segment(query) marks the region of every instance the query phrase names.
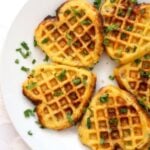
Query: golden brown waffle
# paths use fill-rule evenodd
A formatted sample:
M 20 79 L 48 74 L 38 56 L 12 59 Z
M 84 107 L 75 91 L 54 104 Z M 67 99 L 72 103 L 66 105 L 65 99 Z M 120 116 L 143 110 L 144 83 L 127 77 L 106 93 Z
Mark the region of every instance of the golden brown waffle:
M 115 75 L 119 85 L 123 88 L 124 88 L 133 94 L 138 98 L 140 104 L 146 108 L 147 110 L 150 109 L 150 54 L 148 54 L 143 57 L 138 59 L 137 59 L 131 63 L 125 65 L 117 68 L 115 70 Z
M 122 64 L 125 64 L 139 57 L 143 56 L 149 52 L 150 52 L 150 4 L 143 4 L 137 5 L 139 4 L 133 3 L 137 0 L 106 0 L 102 6 L 100 10 L 103 17 L 104 25 L 105 38 L 104 39 L 104 44 L 109 56 L 117 61 Z
M 35 105 L 36 103 L 36 109 L 37 115 L 41 124 L 45 127 L 54 129 L 58 130 L 63 129 L 69 127 L 73 125 L 78 121 L 82 114 L 84 108 L 87 105 L 94 90 L 96 79 L 95 75 L 88 71 L 84 69 L 80 69 L 72 67 L 61 65 L 41 65 L 34 69 L 33 72 L 29 75 L 28 79 L 24 82 L 23 87 L 23 91 L 24 95 L 28 97 Z
M 57 11 L 57 16 L 55 17 L 48 16 L 45 20 L 41 22 L 35 32 L 35 38 L 39 47 L 55 62 L 62 64 L 65 64 L 71 66 L 75 66 L 90 67 L 97 63 L 99 59 L 103 49 L 102 44 L 103 38 L 102 40 L 101 27 L 102 29 L 101 24 L 100 16 L 97 10 L 90 4 L 85 0 L 70 0 L 68 1 L 67 1 L 63 4 L 61 6 Z
M 101 89 L 93 98 L 88 108 L 78 129 L 81 142 L 89 147 L 93 150 L 133 150 L 137 149 L 140 150 L 144 150 L 144 147 L 148 145 L 149 139 L 149 135 L 150 131 L 149 129 L 150 125 L 150 121 L 146 114 L 144 113 L 137 103 L 136 99 L 131 95 L 129 93 L 118 88 L 113 86 L 108 86 L 106 87 Z

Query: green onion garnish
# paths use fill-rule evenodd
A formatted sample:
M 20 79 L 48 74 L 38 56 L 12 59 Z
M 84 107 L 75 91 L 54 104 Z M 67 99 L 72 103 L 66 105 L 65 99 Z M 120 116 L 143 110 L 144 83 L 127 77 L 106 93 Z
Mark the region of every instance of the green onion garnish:
M 64 80 L 66 76 L 66 70 L 62 70 L 62 71 L 57 77 L 60 81 Z
M 81 24 L 85 25 L 89 25 L 93 22 L 91 20 L 87 19 L 82 21 L 81 20 Z
M 45 59 L 44 57 L 43 61 L 48 62 L 49 60 L 49 56 L 47 55 L 45 55 Z
M 105 94 L 107 93 L 103 94 L 104 95 L 100 96 L 99 100 L 101 103 L 105 103 L 108 102 L 109 98 L 109 94 Z
M 110 75 L 109 74 L 109 79 L 113 81 L 115 78 L 114 76 Z
M 79 85 L 81 83 L 81 79 L 78 77 L 77 77 L 72 80 L 72 81 L 74 85 Z
M 74 125 L 74 121 L 72 117 L 72 114 L 69 112 L 67 112 L 67 116 L 68 122 L 72 125 Z
M 30 90 L 34 89 L 37 85 L 37 83 L 36 82 L 33 82 L 29 83 L 26 87 L 26 89 Z
M 23 66 L 22 65 L 21 70 L 25 72 L 29 72 L 31 70 L 28 68 Z
M 34 134 L 30 131 L 27 132 L 29 136 L 32 136 Z
M 68 33 L 66 34 L 67 44 L 67 45 L 71 46 L 71 44 L 73 40 L 72 36 Z
M 35 115 L 33 110 L 31 109 L 26 109 L 24 112 L 24 114 L 25 118 L 34 117 Z
M 29 47 L 26 42 L 21 42 L 21 46 L 26 50 L 29 50 Z
M 41 43 L 44 44 L 48 43 L 49 39 L 50 38 L 44 38 Z
M 98 9 L 99 9 L 101 2 L 101 0 L 94 0 L 94 6 Z
M 19 64 L 19 59 L 16 59 L 15 62 L 17 64 Z
M 34 46 L 35 48 L 37 46 L 37 42 L 34 36 L 34 44 L 33 42 Z

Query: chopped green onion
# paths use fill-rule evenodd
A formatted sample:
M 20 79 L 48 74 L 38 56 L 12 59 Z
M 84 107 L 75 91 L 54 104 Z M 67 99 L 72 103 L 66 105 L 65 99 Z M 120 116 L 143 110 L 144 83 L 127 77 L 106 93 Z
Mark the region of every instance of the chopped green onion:
M 117 126 L 118 124 L 118 119 L 116 118 L 110 118 L 109 120 L 109 124 L 112 125 Z
M 72 12 L 70 10 L 66 10 L 64 13 L 68 15 Z
M 87 84 L 87 79 L 83 79 L 82 82 L 85 87 Z
M 31 53 L 30 51 L 27 51 L 24 53 L 21 48 L 15 50 L 20 53 L 23 58 L 25 59 L 29 57 Z
M 35 48 L 37 46 L 37 42 L 34 36 L 34 44 L 33 42 L 34 46 Z
M 108 47 L 110 40 L 105 38 L 103 41 L 103 43 L 106 47 L 107 45 Z
M 29 47 L 26 42 L 22 42 L 21 45 L 25 50 L 29 50 Z
M 19 64 L 19 59 L 16 59 L 15 62 L 17 64 Z
M 100 143 L 102 146 L 105 142 L 105 140 L 102 136 L 100 139 Z
M 22 65 L 21 70 L 25 72 L 29 72 L 31 70 L 28 68 L 23 66 Z
M 29 83 L 26 87 L 26 89 L 30 90 L 34 89 L 37 85 L 37 83 L 36 82 L 33 82 Z
M 62 70 L 62 71 L 57 77 L 60 81 L 64 80 L 66 76 L 66 70 Z
M 110 32 L 118 29 L 119 28 L 118 24 L 112 24 L 108 26 L 105 31 L 108 32 Z
M 132 31 L 133 30 L 133 26 L 127 26 L 126 29 L 128 31 Z
M 67 45 L 71 46 L 71 44 L 73 40 L 72 36 L 68 33 L 66 35 L 67 41 Z
M 82 21 L 81 20 L 81 24 L 85 25 L 89 25 L 93 22 L 91 20 L 87 19 Z
M 33 59 L 32 62 L 32 64 L 35 64 L 36 63 L 36 59 Z
M 126 114 L 127 112 L 127 108 L 123 107 L 121 108 L 119 109 L 121 110 L 119 110 L 121 114 Z
M 45 59 L 44 57 L 43 61 L 48 62 L 49 60 L 49 56 L 47 55 L 45 55 Z
M 75 85 L 79 85 L 81 83 L 81 79 L 78 77 L 76 77 L 76 78 L 72 80 L 73 84 Z
M 102 95 L 99 99 L 99 100 L 101 103 L 105 103 L 108 102 L 109 96 L 109 94 L 106 94 L 106 93 Z
M 131 7 L 128 7 L 127 13 L 129 17 L 131 15 L 132 9 Z
M 44 44 L 48 43 L 49 39 L 50 38 L 46 38 L 44 39 L 43 39 L 41 43 Z
M 98 9 L 99 9 L 101 2 L 101 0 L 94 0 L 94 6 Z
M 150 78 L 150 71 L 147 71 L 147 72 L 143 70 L 140 70 L 140 76 L 144 78 Z
M 109 79 L 112 80 L 116 79 L 115 78 L 114 76 L 110 75 L 109 74 Z
M 90 116 L 87 118 L 86 125 L 89 130 L 91 127 L 91 117 L 93 116 L 93 112 L 91 108 L 87 108 L 90 112 Z
M 76 16 L 80 16 L 81 15 L 79 11 L 76 9 L 72 7 L 71 9 L 75 17 Z
M 86 125 L 89 130 L 91 127 L 91 117 L 88 117 L 87 120 Z
M 150 54 L 147 54 L 143 57 L 146 59 L 150 59 Z
M 67 116 L 68 122 L 72 125 L 74 125 L 74 121 L 72 117 L 72 114 L 69 112 L 67 112 Z
M 25 118 L 34 117 L 35 115 L 33 110 L 31 109 L 26 109 L 24 112 L 24 114 Z
M 149 114 L 149 108 L 146 104 L 145 101 L 146 103 L 146 97 L 142 97 L 139 99 L 138 100 L 139 105 L 141 105 Z
M 34 134 L 30 131 L 28 131 L 28 135 L 32 136 Z
M 53 97 L 54 96 L 58 97 L 64 94 L 63 93 L 62 91 L 54 91 Z

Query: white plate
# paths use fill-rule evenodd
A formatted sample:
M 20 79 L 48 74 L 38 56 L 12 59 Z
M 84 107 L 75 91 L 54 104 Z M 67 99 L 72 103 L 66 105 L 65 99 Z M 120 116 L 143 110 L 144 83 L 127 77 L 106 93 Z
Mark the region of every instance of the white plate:
M 79 140 L 77 131 L 75 127 L 68 129 L 59 132 L 46 129 L 40 129 L 38 125 L 35 122 L 35 118 L 26 119 L 23 114 L 24 110 L 28 108 L 33 108 L 33 105 L 28 101 L 26 99 L 22 94 L 21 88 L 22 82 L 26 79 L 27 75 L 20 70 L 21 66 L 27 66 L 31 68 L 34 66 L 31 64 L 32 58 L 25 60 L 21 59 L 21 56 L 14 50 L 19 47 L 22 41 L 26 41 L 32 51 L 32 57 L 37 59 L 39 63 L 43 62 L 44 54 L 38 49 L 34 48 L 33 43 L 33 34 L 35 29 L 40 22 L 45 17 L 49 14 L 51 15 L 55 15 L 55 11 L 58 6 L 66 0 L 30 0 L 24 7 L 17 17 L 12 26 L 10 30 L 3 50 L 1 66 L 2 73 L 1 76 L 1 84 L 2 92 L 6 107 L 10 117 L 16 129 L 29 146 L 33 149 L 38 150 L 60 150 L 58 149 L 65 150 L 87 150 L 87 148 L 81 144 Z M 96 91 L 101 87 L 110 84 L 115 84 L 107 78 L 112 74 L 115 63 L 110 60 L 106 54 L 103 54 L 99 63 L 95 66 L 93 71 L 97 74 L 97 84 Z M 19 58 L 21 64 L 17 65 L 14 62 L 16 58 Z M 26 133 L 31 130 L 34 136 L 30 136 Z

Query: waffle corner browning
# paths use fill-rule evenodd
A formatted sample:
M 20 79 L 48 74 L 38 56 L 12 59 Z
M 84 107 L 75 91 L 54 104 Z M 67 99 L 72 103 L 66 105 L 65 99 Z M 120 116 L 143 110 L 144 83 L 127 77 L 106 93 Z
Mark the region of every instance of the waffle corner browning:
M 23 91 L 24 95 L 30 99 L 36 106 L 36 112 L 40 122 L 43 126 L 49 128 L 57 130 L 61 130 L 62 129 L 67 128 L 73 125 L 79 120 L 82 115 L 84 107 L 86 107 L 91 97 L 95 87 L 96 78 L 95 75 L 90 72 L 86 70 L 62 65 L 41 65 L 43 66 L 39 66 L 34 70 L 34 74 L 29 75 L 28 79 L 24 82 L 23 87 Z
M 57 13 L 56 17 L 48 17 L 43 21 L 41 22 L 35 32 L 35 38 L 39 47 L 55 62 L 56 62 L 67 65 L 74 66 L 90 67 L 97 63 L 103 50 L 102 43 L 103 39 L 101 31 L 102 29 L 101 18 L 97 10 L 90 4 L 84 0 L 70 0 L 61 5 L 57 11 L 55 12 Z

